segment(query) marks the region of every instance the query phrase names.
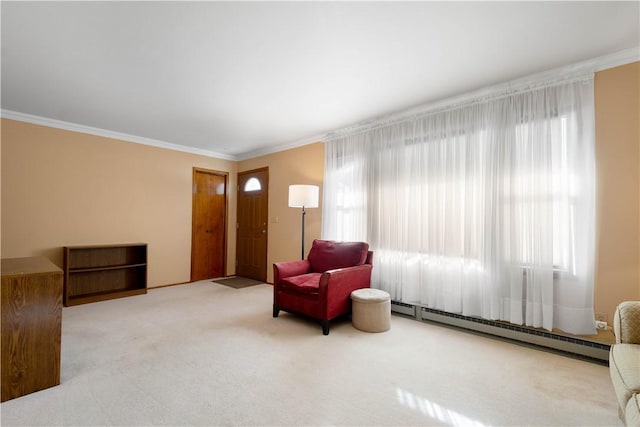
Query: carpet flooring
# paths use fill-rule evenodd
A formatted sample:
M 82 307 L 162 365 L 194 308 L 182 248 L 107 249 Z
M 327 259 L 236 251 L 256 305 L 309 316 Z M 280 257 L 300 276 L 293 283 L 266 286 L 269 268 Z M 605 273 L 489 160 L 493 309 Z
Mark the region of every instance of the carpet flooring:
M 272 287 L 264 284 L 241 289 L 212 285 L 209 280 L 190 284 L 149 290 L 149 294 L 63 308 L 61 385 L 0 404 L 1 426 L 158 426 L 162 425 L 235 426 L 313 426 L 336 425 L 361 426 L 620 426 L 616 402 L 607 367 L 601 365 L 411 319 L 392 315 L 390 331 L 374 334 L 355 330 L 347 317 L 333 323 L 329 336 L 323 336 L 319 323 L 285 313 L 272 318 Z

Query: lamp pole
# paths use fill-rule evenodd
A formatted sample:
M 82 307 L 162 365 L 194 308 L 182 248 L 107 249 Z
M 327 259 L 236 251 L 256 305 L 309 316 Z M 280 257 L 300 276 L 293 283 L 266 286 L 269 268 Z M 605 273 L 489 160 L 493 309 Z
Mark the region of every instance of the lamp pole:
M 304 260 L 304 252 L 305 232 L 305 220 L 306 212 L 304 204 L 302 207 L 302 234 L 301 255 L 301 259 Z
M 304 246 L 305 242 L 305 224 L 306 208 L 317 208 L 319 199 L 319 187 L 312 185 L 289 185 L 289 196 L 288 205 L 289 207 L 302 208 L 302 219 L 301 224 L 302 228 L 301 233 L 302 238 L 301 247 L 301 259 L 304 260 L 305 256 Z

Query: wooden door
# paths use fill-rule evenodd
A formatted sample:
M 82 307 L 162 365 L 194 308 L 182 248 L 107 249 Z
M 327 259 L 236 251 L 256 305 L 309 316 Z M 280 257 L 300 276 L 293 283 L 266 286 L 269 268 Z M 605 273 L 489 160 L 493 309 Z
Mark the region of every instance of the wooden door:
M 197 168 L 193 168 L 192 224 L 191 281 L 194 281 L 225 276 L 226 252 L 227 194 L 228 173 L 213 171 Z
M 268 208 L 268 168 L 238 173 L 237 238 L 237 254 L 236 275 L 266 282 L 267 272 Z

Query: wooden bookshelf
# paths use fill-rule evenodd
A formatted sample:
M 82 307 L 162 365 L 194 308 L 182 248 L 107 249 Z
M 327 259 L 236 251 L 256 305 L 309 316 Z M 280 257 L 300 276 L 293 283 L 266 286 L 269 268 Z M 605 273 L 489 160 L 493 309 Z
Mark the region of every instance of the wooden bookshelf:
M 147 290 L 147 244 L 141 243 L 133 244 L 96 245 L 86 246 L 68 246 L 64 248 L 64 286 L 63 301 L 65 306 L 69 306 L 135 295 L 145 294 Z

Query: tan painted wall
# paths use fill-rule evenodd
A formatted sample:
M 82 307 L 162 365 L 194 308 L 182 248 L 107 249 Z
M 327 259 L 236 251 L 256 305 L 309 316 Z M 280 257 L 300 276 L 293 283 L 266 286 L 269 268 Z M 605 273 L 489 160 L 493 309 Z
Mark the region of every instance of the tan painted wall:
M 2 257 L 44 255 L 61 264 L 61 245 L 74 244 L 138 241 L 149 242 L 150 286 L 188 281 L 190 272 L 191 168 L 195 166 L 230 172 L 230 189 L 236 187 L 236 172 L 268 167 L 270 175 L 268 266 L 268 280 L 273 281 L 272 262 L 297 259 L 300 254 L 300 209 L 287 207 L 289 184 L 314 184 L 322 186 L 324 170 L 324 143 L 318 143 L 237 162 L 209 158 L 2 119 L 2 215 L 1 251 Z M 597 242 L 595 310 L 611 319 L 616 305 L 623 300 L 640 299 L 640 62 L 595 73 L 597 183 Z M 321 208 L 308 210 L 306 221 L 306 252 L 313 239 L 320 236 Z M 229 229 L 227 274 L 234 274 L 235 248 L 235 228 Z M 230 191 L 229 215 L 230 225 L 235 224 L 235 191 Z
M 596 312 L 604 314 L 610 323 L 617 303 L 626 300 L 640 300 L 640 78 L 640 62 L 596 73 L 595 84 L 596 119 L 597 193 L 597 244 L 595 306 Z M 270 166 L 270 214 L 268 272 L 272 281 L 271 264 L 276 261 L 298 259 L 300 248 L 300 210 L 287 207 L 288 185 L 300 183 L 319 184 L 323 181 L 324 165 L 324 144 L 318 143 L 312 145 L 239 162 L 238 170 L 243 171 L 266 166 Z M 312 239 L 320 236 L 321 211 L 309 209 L 307 216 L 307 249 Z M 276 216 L 279 220 L 278 224 L 274 222 Z
M 191 154 L 10 120 L 2 119 L 1 166 L 1 256 L 5 258 L 43 255 L 62 266 L 62 247 L 67 245 L 148 242 L 148 283 L 150 287 L 190 281 L 192 168 L 197 167 L 229 172 L 229 190 L 236 188 L 236 162 Z M 235 191 L 229 191 L 229 216 L 227 274 L 235 273 Z
M 596 313 L 605 313 L 610 323 L 617 304 L 625 300 L 640 300 L 640 62 L 629 64 L 596 73 L 595 82 L 597 196 L 597 247 L 595 305 Z
M 288 186 L 294 184 L 308 184 L 320 186 L 320 199 L 322 199 L 322 185 L 324 170 L 324 143 L 313 143 L 305 146 L 238 162 L 238 171 L 242 172 L 265 167 L 269 167 L 269 207 L 268 248 L 267 271 L 269 283 L 273 283 L 273 270 L 272 266 L 274 262 L 300 259 L 301 243 L 301 208 L 288 208 Z M 312 240 L 320 237 L 322 200 L 320 200 L 320 206 L 316 209 L 307 209 L 305 224 L 305 254 L 308 253 Z

